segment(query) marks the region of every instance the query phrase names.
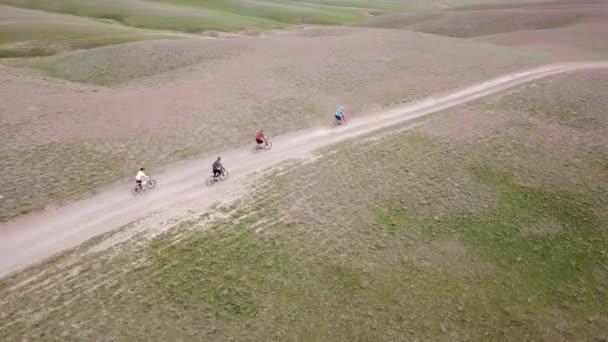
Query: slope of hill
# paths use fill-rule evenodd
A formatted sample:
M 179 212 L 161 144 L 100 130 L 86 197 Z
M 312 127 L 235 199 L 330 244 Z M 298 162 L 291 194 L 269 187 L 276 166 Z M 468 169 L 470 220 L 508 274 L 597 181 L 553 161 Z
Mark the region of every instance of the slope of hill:
M 250 27 L 256 27 L 267 28 L 272 27 L 276 24 L 266 19 L 239 15 L 208 9 L 204 9 L 140 0 L 108 0 L 104 1 L 86 0 L 53 0 L 39 1 L 17 0 L 1 0 L 0 3 L 11 6 L 33 9 L 43 11 L 61 13 L 77 16 L 109 20 L 132 27 L 190 32 L 201 32 L 207 30 L 235 30 Z
M 150 243 L 137 239 L 96 254 L 86 252 L 100 240 L 0 282 L 0 306 L 5 322 L 0 332 L 9 339 L 64 336 L 87 339 L 111 330 L 114 339 L 188 339 L 203 336 L 208 340 L 247 339 L 354 340 L 420 339 L 425 340 L 596 340 L 605 338 L 608 325 L 607 297 L 608 275 L 606 199 L 608 195 L 608 117 L 603 113 L 607 105 L 608 72 L 591 71 L 559 76 L 529 84 L 507 94 L 437 115 L 429 119 L 320 152 L 311 162 L 287 164 L 282 170 L 262 179 L 250 197 L 213 215 L 185 222 Z
M 262 31 L 300 24 L 339 24 L 350 23 L 378 15 L 435 8 L 435 2 L 426 0 L 405 1 L 382 0 L 378 1 L 362 0 L 301 1 L 283 0 L 256 1 L 246 0 L 161 0 L 157 1 L 137 0 L 47 0 L 43 1 L 21 0 L 0 0 L 0 58 L 47 55 L 80 49 L 148 39 L 185 36 L 202 33 L 215 36 L 221 31 L 256 34 Z M 466 3 L 482 3 L 493 2 L 487 0 L 469 1 L 451 1 L 450 5 Z
M 19 8 L 0 5 L 0 58 L 50 55 L 68 51 L 143 40 L 156 39 L 167 39 L 179 36 L 170 32 L 162 32 L 137 29 L 86 18 Z
M 48 55 L 68 51 L 141 40 L 188 36 L 177 32 L 214 34 L 209 31 L 227 31 L 264 30 L 302 23 L 333 24 L 352 22 L 373 14 L 382 14 L 392 10 L 405 10 L 410 7 L 390 2 L 375 2 L 376 9 L 368 8 L 346 7 L 347 2 L 338 6 L 323 4 L 285 1 L 274 2 L 233 0 L 211 1 L 176 1 L 158 2 L 138 0 L 115 0 L 105 1 L 83 0 L 54 0 L 38 1 L 16 0 L 1 0 L 0 5 L 0 58 Z
M 104 1 L 86 0 L 49 0 L 41 1 L 19 0 L 0 0 L 2 4 L 13 6 L 86 17 L 112 20 L 127 26 L 143 28 L 181 31 L 194 33 L 212 30 L 231 31 L 255 27 L 264 29 L 302 23 L 315 24 L 338 24 L 355 21 L 370 15 L 385 14 L 394 11 L 408 10 L 416 7 L 403 2 L 397 2 L 388 0 L 349 2 L 340 1 L 326 2 L 288 1 L 290 0 L 274 1 L 226 0 L 218 1 L 175 0 L 159 1 L 131 0 L 108 0 Z
M 44 80 L 12 68 L 0 69 L 3 85 L 0 94 L 4 99 L 0 155 L 7 163 L 1 177 L 5 185 L 0 191 L 5 198 L 0 215 L 4 220 L 95 189 L 127 176 L 143 164 L 150 168 L 205 153 L 248 144 L 254 131 L 263 127 L 273 135 L 329 122 L 336 106 L 343 104 L 352 115 L 466 85 L 517 69 L 546 63 L 548 59 L 514 49 L 507 49 L 481 43 L 408 32 L 353 28 L 312 28 L 261 38 L 218 39 L 214 40 L 186 39 L 125 44 L 35 60 L 33 65 L 67 79 L 98 83 L 122 82 L 148 76 L 140 81 L 111 89 L 65 82 L 55 79 Z M 27 181 L 35 182 L 36 187 L 24 189 L 20 184 Z M 52 182 L 45 181 L 50 175 L 54 178 Z
M 604 39 L 608 33 L 608 15 L 599 16 L 591 20 L 574 23 L 565 27 L 543 30 L 525 30 L 486 36 L 476 37 L 475 40 L 506 46 L 510 46 L 538 50 L 571 59 L 578 58 L 590 59 L 605 58 L 608 54 L 608 40 Z
M 369 69 L 354 72 L 366 72 L 372 74 L 371 69 L 386 66 L 409 69 L 418 68 L 435 68 L 450 56 L 466 63 L 464 56 L 479 62 L 485 59 L 504 58 L 541 60 L 546 57 L 520 49 L 504 49 L 487 44 L 416 33 L 356 28 L 324 28 L 318 27 L 271 35 L 262 39 L 239 38 L 203 40 L 199 39 L 186 39 L 125 44 L 36 59 L 17 64 L 43 70 L 52 76 L 77 82 L 107 85 L 115 85 L 161 74 L 191 66 L 203 66 L 209 64 L 210 60 L 219 60 L 214 66 L 231 63 L 242 64 L 246 59 L 262 68 L 284 69 L 288 72 L 304 73 L 294 76 L 293 80 L 301 80 L 311 73 L 324 77 L 319 71 L 315 71 L 310 65 L 323 69 L 319 64 L 346 64 L 339 68 L 352 68 L 349 64 L 358 63 L 358 68 Z M 242 77 L 247 78 L 246 70 Z M 327 61 L 324 56 L 331 56 Z
M 583 1 L 563 1 L 532 4 L 518 4 L 486 6 L 469 6 L 445 10 L 415 13 L 407 13 L 373 19 L 356 24 L 361 26 L 409 30 L 456 37 L 477 39 L 483 41 L 504 45 L 525 47 L 559 54 L 566 57 L 592 58 L 606 55 L 607 51 L 605 39 L 608 19 L 608 2 L 601 0 L 585 0 Z

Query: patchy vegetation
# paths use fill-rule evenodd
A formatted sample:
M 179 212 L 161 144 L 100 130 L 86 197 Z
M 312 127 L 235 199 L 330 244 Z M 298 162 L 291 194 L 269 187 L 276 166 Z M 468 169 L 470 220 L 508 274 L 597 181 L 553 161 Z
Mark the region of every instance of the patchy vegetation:
M 332 25 L 350 23 L 386 14 L 435 8 L 435 2 L 428 0 L 395 1 L 391 0 L 316 0 L 298 1 L 284 0 L 262 1 L 236 0 L 107 0 L 103 1 L 89 0 L 47 0 L 43 1 L 21 0 L 0 0 L 0 19 L 6 15 L 0 27 L 0 58 L 54 55 L 69 51 L 143 40 L 170 38 L 200 34 L 215 36 L 220 32 L 235 32 L 249 34 L 257 34 L 264 30 L 284 28 L 292 25 L 307 24 Z M 449 2 L 449 6 L 471 3 L 482 3 L 493 2 L 486 0 L 458 0 Z
M 608 193 L 607 152 L 598 147 L 606 143 L 606 117 L 599 114 L 575 93 L 568 94 L 574 102 L 569 116 L 594 117 L 601 121 L 573 126 L 562 115 L 553 113 L 551 100 L 534 102 L 534 112 L 517 100 L 559 92 L 561 80 L 603 82 L 601 76 L 590 72 L 552 78 L 531 89 L 522 87 L 514 93 L 437 115 L 406 131 L 380 133 L 375 139 L 346 144 L 324 151 L 315 161 L 290 166 L 261 180 L 255 193 L 212 222 L 186 222 L 148 244 L 132 241 L 103 255 L 80 257 L 74 254 L 72 266 L 60 258 L 42 275 L 31 269 L 0 282 L 0 306 L 5 324 L 0 331 L 7 339 L 76 337 L 91 338 L 109 330 L 115 339 L 173 338 L 238 339 L 304 339 L 337 340 L 368 339 L 545 340 L 606 338 L 608 327 L 607 297 L 608 273 L 606 200 Z
M 175 161 L 248 144 L 252 133 L 261 127 L 275 135 L 308 127 L 327 124 L 335 107 L 342 103 L 352 115 L 375 110 L 486 79 L 500 74 L 544 63 L 548 60 L 518 50 L 499 48 L 489 45 L 415 33 L 386 32 L 355 28 L 313 28 L 260 39 L 243 38 L 211 40 L 191 39 L 163 40 L 124 44 L 19 62 L 69 80 L 115 86 L 110 88 L 34 78 L 14 68 L 5 68 L 0 76 L 7 85 L 0 90 L 0 96 L 7 99 L 4 104 L 5 120 L 0 129 L 0 157 L 7 162 L 0 178 L 6 185 L 0 192 L 8 200 L 0 210 L 0 222 L 63 200 L 70 200 L 127 176 L 143 164 L 149 169 Z M 219 138 L 206 133 L 212 130 L 222 132 Z M 25 189 L 20 185 L 32 181 L 36 186 Z

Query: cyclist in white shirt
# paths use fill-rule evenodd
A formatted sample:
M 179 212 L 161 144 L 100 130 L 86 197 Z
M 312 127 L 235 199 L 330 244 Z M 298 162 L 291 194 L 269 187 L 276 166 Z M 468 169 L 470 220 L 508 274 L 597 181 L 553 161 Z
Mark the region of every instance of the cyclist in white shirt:
M 140 168 L 140 169 L 136 175 L 135 177 L 136 185 L 142 188 L 142 180 L 149 177 L 148 176 L 144 171 L 145 170 L 144 168 Z

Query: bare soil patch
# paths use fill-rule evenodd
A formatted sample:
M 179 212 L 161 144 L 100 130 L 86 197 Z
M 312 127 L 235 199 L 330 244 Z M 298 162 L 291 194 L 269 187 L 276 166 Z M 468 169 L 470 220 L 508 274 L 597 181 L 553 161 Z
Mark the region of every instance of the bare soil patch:
M 557 235 L 564 232 L 564 228 L 562 224 L 558 221 L 549 217 L 538 222 L 536 222 L 528 226 L 521 227 L 521 232 L 523 236 L 535 236 L 539 235 L 543 236 L 548 235 Z
M 440 238 L 430 242 L 428 245 L 421 245 L 411 251 L 410 256 L 412 263 L 418 267 L 425 268 L 432 272 L 441 272 L 458 277 L 469 277 L 482 274 L 488 272 L 492 269 L 493 265 L 489 262 L 478 256 L 468 247 L 458 240 L 453 238 Z

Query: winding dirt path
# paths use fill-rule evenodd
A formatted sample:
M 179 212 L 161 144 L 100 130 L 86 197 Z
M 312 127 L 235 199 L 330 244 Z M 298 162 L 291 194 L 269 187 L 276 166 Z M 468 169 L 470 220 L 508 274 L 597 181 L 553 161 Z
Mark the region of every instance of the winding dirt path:
M 179 208 L 191 208 L 194 202 L 199 210 L 230 197 L 241 196 L 247 189 L 243 181 L 246 177 L 265 170 L 289 159 L 309 157 L 314 150 L 381 129 L 475 100 L 534 80 L 566 72 L 594 68 L 608 68 L 608 61 L 596 62 L 581 62 L 553 64 L 505 75 L 446 95 L 434 96 L 390 110 L 351 120 L 347 126 L 336 128 L 323 128 L 304 130 L 273 138 L 273 150 L 253 155 L 249 146 L 219 153 L 232 176 L 229 180 L 209 188 L 204 185 L 204 179 L 209 175 L 211 162 L 218 156 L 212 156 L 172 165 L 153 175 L 158 181 L 158 188 L 135 197 L 128 191 L 132 183 L 115 185 L 92 197 L 54 210 L 49 210 L 0 225 L 0 277 L 40 261 L 64 250 L 74 247 L 95 236 L 124 226 L 139 219 L 163 211 L 172 210 L 176 217 L 185 212 Z

